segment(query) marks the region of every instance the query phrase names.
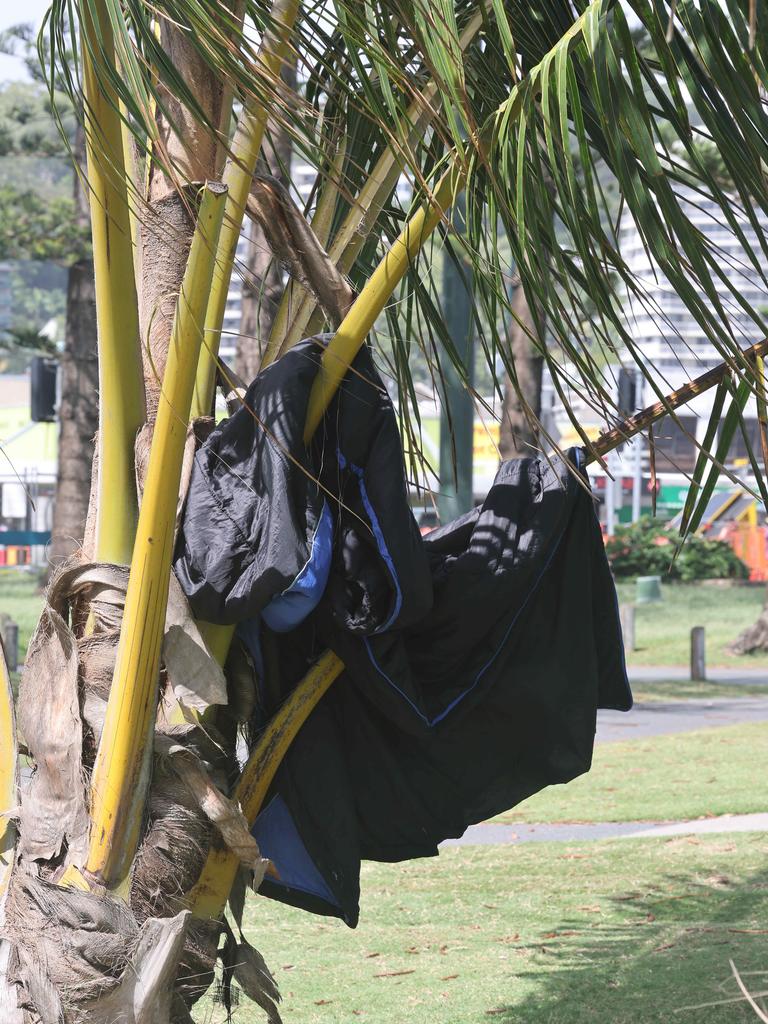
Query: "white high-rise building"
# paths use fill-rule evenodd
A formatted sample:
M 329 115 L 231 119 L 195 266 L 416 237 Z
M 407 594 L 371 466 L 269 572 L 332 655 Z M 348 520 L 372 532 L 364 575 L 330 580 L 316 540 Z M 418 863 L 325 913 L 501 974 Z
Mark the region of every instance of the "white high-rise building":
M 642 294 L 627 299 L 628 325 L 632 338 L 662 391 L 668 393 L 719 363 L 722 357 L 673 288 L 651 261 L 633 221 L 626 219 L 620 233 L 620 250 Z M 714 248 L 725 281 L 713 274 L 714 287 L 734 333 L 743 349 L 764 337 L 760 327 L 744 310 L 728 285 L 761 315 L 768 315 L 768 289 L 750 263 L 738 236 L 726 222 L 716 203 L 690 190 L 682 190 L 680 196 L 686 215 Z M 695 447 L 686 435 L 686 430 L 700 441 L 704 437 L 715 392 L 709 391 L 679 411 L 682 429 L 668 417 L 655 432 L 657 467 L 660 471 L 691 470 L 695 457 Z M 760 250 L 754 229 L 744 214 L 739 216 L 739 226 L 748 244 L 759 254 Z M 745 418 L 752 443 L 760 448 L 755 406 L 746 409 Z M 730 461 L 738 462 L 746 456 L 746 445 L 738 432 L 730 451 Z M 649 383 L 645 382 L 640 406 L 646 406 L 658 398 Z M 761 212 L 758 216 L 761 227 L 768 236 L 768 216 Z

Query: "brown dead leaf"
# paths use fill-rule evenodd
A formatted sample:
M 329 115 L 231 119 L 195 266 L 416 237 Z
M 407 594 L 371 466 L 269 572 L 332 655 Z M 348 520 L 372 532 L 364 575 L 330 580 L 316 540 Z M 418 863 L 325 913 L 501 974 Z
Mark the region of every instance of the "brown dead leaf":
M 381 955 L 380 952 L 372 952 L 365 955 L 366 958 L 373 958 L 377 957 Z
M 667 944 L 663 944 L 653 949 L 652 952 L 659 952 L 673 948 L 676 946 L 676 943 L 669 943 Z
M 333 1000 L 323 999 L 313 1001 L 315 1006 L 322 1006 L 327 1005 L 333 1003 Z
M 587 905 L 577 908 L 581 911 L 592 913 L 602 913 L 602 908 L 598 905 Z
M 440 979 L 443 981 L 452 980 L 458 978 L 460 974 L 453 974 L 451 975 L 445 976 Z
M 374 974 L 374 977 L 379 978 L 400 976 L 415 973 L 415 969 L 406 969 L 397 971 L 385 972 Z

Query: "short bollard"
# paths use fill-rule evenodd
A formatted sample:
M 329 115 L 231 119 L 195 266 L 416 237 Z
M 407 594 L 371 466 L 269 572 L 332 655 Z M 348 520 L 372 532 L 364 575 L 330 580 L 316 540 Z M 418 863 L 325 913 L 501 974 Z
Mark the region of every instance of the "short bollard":
M 622 633 L 625 650 L 630 652 L 636 650 L 635 629 L 635 606 L 632 604 L 622 604 L 620 607 L 620 617 Z
M 9 672 L 16 672 L 18 668 L 18 624 L 13 621 L 8 615 L 3 615 L 0 624 L 0 629 L 2 636 L 2 641 L 6 663 Z
M 706 681 L 705 640 L 705 629 L 702 625 L 691 628 L 691 648 L 690 665 L 691 681 Z

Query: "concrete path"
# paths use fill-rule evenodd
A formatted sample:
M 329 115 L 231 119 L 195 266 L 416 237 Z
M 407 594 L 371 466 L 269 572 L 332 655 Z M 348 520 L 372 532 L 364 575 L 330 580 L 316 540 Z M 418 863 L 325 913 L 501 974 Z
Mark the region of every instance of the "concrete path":
M 729 815 L 678 822 L 631 822 L 524 824 L 506 825 L 485 823 L 469 827 L 461 838 L 445 841 L 441 846 L 458 846 L 512 844 L 559 841 L 570 842 L 590 841 L 613 838 L 631 839 L 761 831 L 768 831 L 768 812 L 738 815 Z
M 598 715 L 597 742 L 607 742 L 645 738 L 653 736 L 705 729 L 747 722 L 768 721 L 768 696 L 741 698 L 713 698 L 705 700 L 665 701 L 650 701 L 637 704 L 630 712 L 600 711 Z
M 768 668 L 756 668 L 739 667 L 735 668 L 707 668 L 707 682 L 711 683 L 741 685 L 765 685 L 768 690 Z M 631 683 L 677 681 L 690 681 L 690 670 L 685 667 L 632 667 L 628 670 Z

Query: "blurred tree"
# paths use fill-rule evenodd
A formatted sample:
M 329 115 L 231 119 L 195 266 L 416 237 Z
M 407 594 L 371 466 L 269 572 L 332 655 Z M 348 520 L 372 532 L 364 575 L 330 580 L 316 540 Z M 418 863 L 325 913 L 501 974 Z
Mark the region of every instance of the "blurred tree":
M 60 361 L 59 450 L 50 560 L 54 564 L 73 553 L 82 542 L 87 514 L 93 455 L 93 440 L 98 424 L 98 375 L 94 289 L 87 198 L 70 158 L 73 153 L 79 168 L 85 167 L 84 136 L 64 95 L 56 95 L 57 113 L 64 136 L 51 107 L 51 96 L 43 81 L 32 26 L 20 25 L 0 34 L 0 51 L 23 56 L 32 81 L 10 83 L 0 90 L 0 157 L 3 169 L 3 185 L 0 189 L 0 259 L 11 262 L 12 322 L 3 334 L 6 348 L 16 351 L 34 349 L 50 353 L 51 343 L 38 332 L 52 317 L 64 316 L 64 341 L 58 352 Z M 63 278 L 61 291 L 55 287 L 56 269 Z

